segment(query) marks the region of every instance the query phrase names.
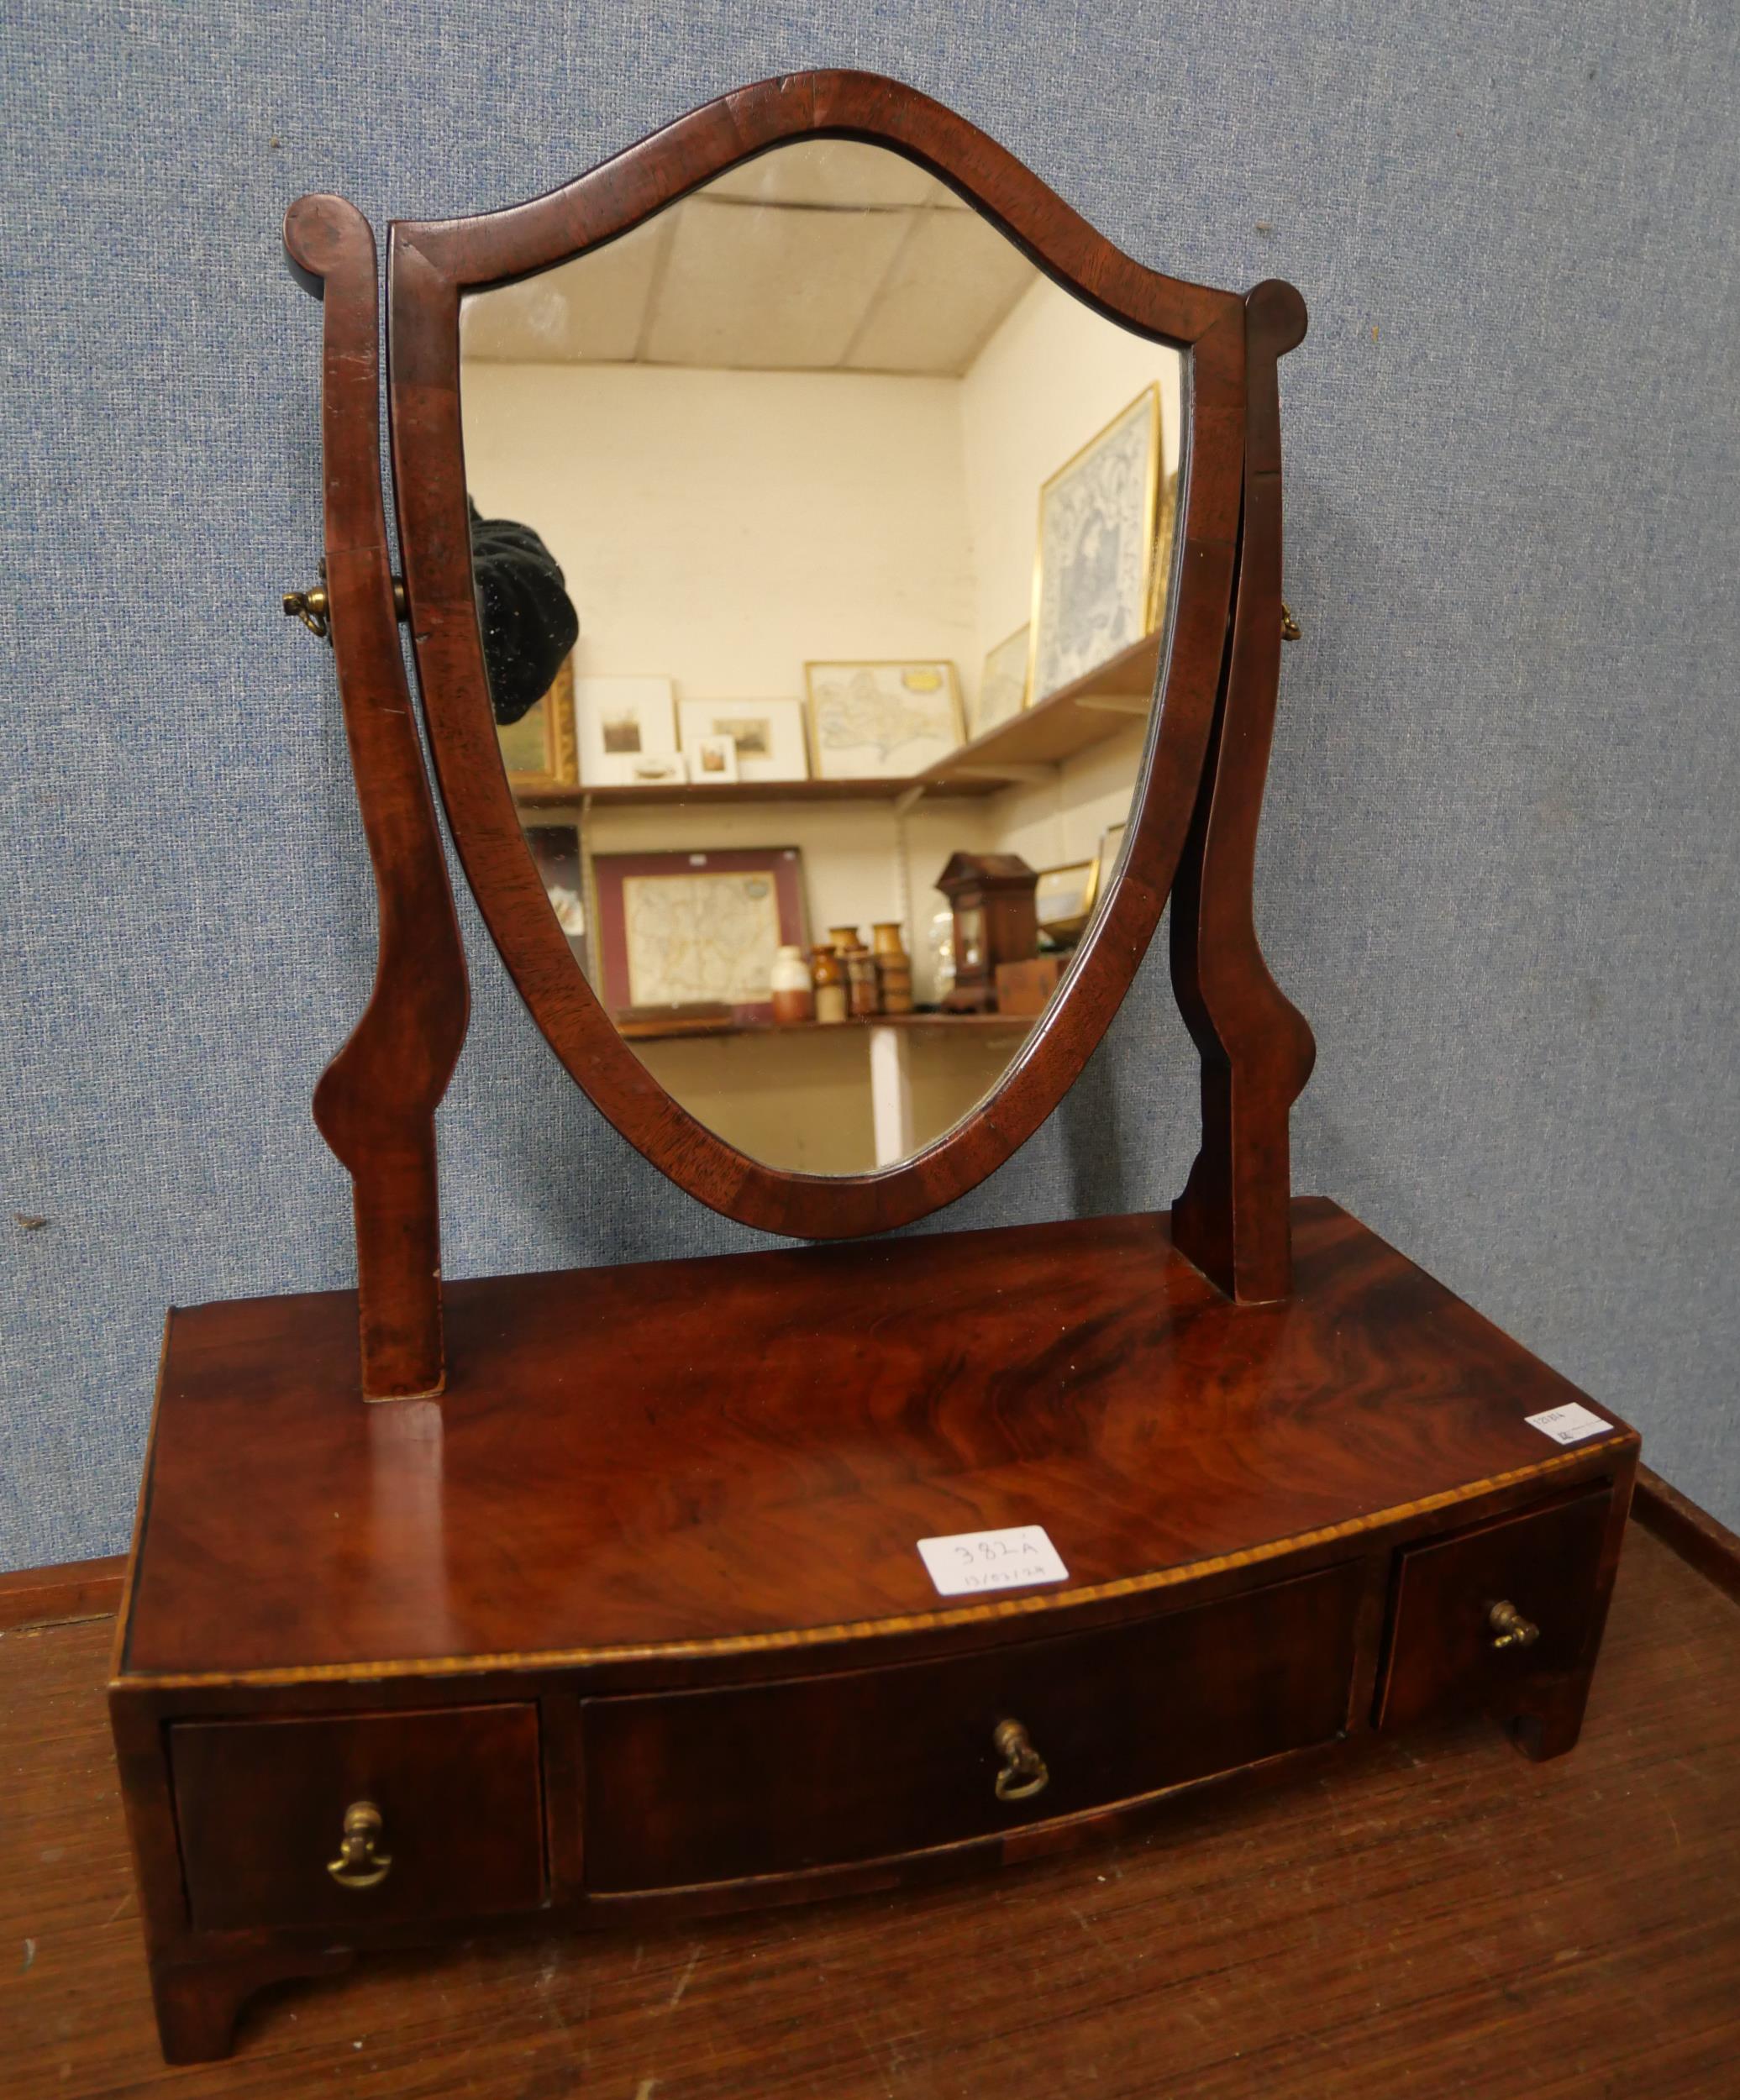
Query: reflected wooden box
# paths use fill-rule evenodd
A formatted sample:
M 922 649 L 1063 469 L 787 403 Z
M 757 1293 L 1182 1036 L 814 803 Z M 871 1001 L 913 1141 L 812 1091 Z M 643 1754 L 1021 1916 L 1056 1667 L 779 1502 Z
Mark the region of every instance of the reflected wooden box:
M 1023 960 L 999 963 L 996 972 L 996 1005 L 998 1014 L 1016 1017 L 1035 1017 L 1044 1011 L 1068 968 L 1071 958 L 1065 954 L 1046 954 Z

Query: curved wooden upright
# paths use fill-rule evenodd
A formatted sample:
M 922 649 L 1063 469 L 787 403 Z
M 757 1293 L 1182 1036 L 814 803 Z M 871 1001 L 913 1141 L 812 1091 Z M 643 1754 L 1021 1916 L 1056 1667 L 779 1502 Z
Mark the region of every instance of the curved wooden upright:
M 358 1257 L 363 1394 L 374 1400 L 438 1394 L 444 1383 L 434 1111 L 448 1085 L 465 1033 L 470 1001 L 463 950 L 401 654 L 381 481 L 376 253 L 372 231 L 359 211 L 339 197 L 312 194 L 297 201 L 285 220 L 285 249 L 298 276 L 323 302 L 323 414 L 326 590 L 341 702 L 379 905 L 379 952 L 376 979 L 366 1010 L 315 1088 L 313 1112 L 323 1137 L 352 1176 Z
M 1305 302 L 1291 285 L 1268 280 L 1247 296 L 1246 428 L 1239 564 L 1230 646 L 1209 764 L 1172 898 L 1171 963 L 1175 995 L 1201 1058 L 1202 1144 L 1172 1216 L 1173 1243 L 1231 1298 L 1259 1303 L 1286 1297 L 1291 1286 L 1289 1112 L 1315 1064 L 1312 1032 L 1270 974 L 1254 929 L 1254 890 L 1257 836 L 1277 704 L 1283 619 L 1281 593 L 1282 504 L 1278 360 L 1305 339 Z

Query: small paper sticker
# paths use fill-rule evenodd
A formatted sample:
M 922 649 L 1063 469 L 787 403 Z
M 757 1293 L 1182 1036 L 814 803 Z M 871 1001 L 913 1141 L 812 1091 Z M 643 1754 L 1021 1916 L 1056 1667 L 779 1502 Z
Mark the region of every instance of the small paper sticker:
M 917 1546 L 938 1592 L 946 1597 L 1068 1580 L 1068 1571 L 1043 1526 L 1026 1525 L 920 1540 Z
M 1525 1418 L 1528 1424 L 1561 1445 L 1574 1444 L 1594 1435 L 1611 1432 L 1613 1425 L 1580 1404 L 1572 1403 Z

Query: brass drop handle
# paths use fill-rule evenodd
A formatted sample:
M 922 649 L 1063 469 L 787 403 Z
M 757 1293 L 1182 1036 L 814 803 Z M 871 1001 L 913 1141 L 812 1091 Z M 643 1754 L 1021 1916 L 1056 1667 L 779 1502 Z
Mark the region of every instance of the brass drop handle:
M 359 1890 L 372 1887 L 385 1879 L 393 1864 L 390 1856 L 376 1849 L 383 1828 L 381 1812 L 373 1802 L 361 1801 L 352 1803 L 345 1814 L 339 1857 L 328 1862 L 328 1871 L 333 1879 L 344 1887 Z
M 1512 1603 L 1504 1599 L 1491 1605 L 1488 1614 L 1488 1623 L 1492 1633 L 1491 1646 L 1496 1651 L 1527 1648 L 1535 1644 L 1540 1637 L 1540 1628 L 1522 1616 Z
M 1007 1719 L 997 1725 L 993 1735 L 994 1745 L 1003 1762 L 995 1781 L 995 1793 L 1000 1801 L 1015 1801 L 1031 1798 L 1041 1793 L 1049 1783 L 1049 1771 L 1044 1761 L 1034 1748 L 1022 1723 Z

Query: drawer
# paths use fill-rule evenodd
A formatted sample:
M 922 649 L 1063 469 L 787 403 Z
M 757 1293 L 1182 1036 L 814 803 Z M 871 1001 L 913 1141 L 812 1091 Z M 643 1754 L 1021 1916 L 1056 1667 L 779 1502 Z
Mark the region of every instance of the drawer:
M 1611 1489 L 1604 1488 L 1554 1505 L 1408 1549 L 1401 1553 L 1388 1659 L 1379 1694 L 1377 1725 L 1388 1727 L 1494 1709 L 1584 1665 L 1594 1624 L 1597 1578 L 1611 1506 Z M 1538 1634 L 1527 1646 L 1514 1637 L 1501 1645 L 1491 1614 L 1506 1604 Z
M 192 1924 L 198 1929 L 291 1924 L 354 1925 L 432 1917 L 468 1916 L 534 1908 L 544 1899 L 538 1709 L 528 1702 L 413 1713 L 176 1724 L 169 1730 L 172 1783 Z M 328 1864 L 339 1860 L 348 1812 L 357 1803 L 376 1804 L 381 1824 L 368 1856 L 336 1879 Z
M 749 1687 L 590 1700 L 582 1707 L 586 1782 L 584 1877 L 589 1890 L 615 1893 L 708 1883 L 899 1855 L 1092 1809 L 1333 1738 L 1347 1728 L 1362 1567 L 1352 1562 L 1214 1604 L 1080 1635 L 1017 1641 L 951 1659 Z M 996 1746 L 1000 1726 L 1018 1723 L 1045 1769 L 1043 1786 L 1013 1798 L 1038 1773 Z

